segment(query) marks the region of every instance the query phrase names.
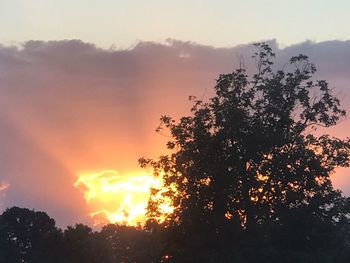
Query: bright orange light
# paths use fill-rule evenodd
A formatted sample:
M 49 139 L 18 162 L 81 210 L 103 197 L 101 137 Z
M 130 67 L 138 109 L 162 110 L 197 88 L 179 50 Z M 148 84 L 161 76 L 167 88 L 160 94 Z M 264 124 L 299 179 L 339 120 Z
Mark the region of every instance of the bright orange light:
M 9 186 L 9 184 L 8 183 L 4 183 L 0 182 L 0 192 L 6 190 Z
M 224 216 L 226 216 L 224 217 L 228 220 L 232 219 L 233 215 L 233 214 L 227 211 Z
M 124 175 L 120 175 L 116 170 L 103 170 L 103 171 L 92 173 L 81 173 L 74 185 L 81 189 L 88 204 L 92 212 L 90 215 L 96 225 L 111 223 L 115 223 L 132 226 L 144 225 L 146 218 L 146 210 L 150 194 L 151 188 L 162 189 L 162 179 L 143 173 L 135 173 Z M 169 202 L 162 202 L 161 210 L 166 214 L 170 214 L 173 210 Z

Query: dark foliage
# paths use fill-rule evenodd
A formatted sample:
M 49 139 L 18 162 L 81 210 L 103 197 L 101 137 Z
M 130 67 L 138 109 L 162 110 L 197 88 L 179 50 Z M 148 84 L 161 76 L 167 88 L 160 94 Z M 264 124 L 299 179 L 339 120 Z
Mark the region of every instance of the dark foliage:
M 69 227 L 63 231 L 55 227 L 55 221 L 49 217 L 46 213 L 32 211 L 24 208 L 12 207 L 4 212 L 0 217 L 0 263 L 100 263 L 113 263 L 122 262 L 126 263 L 137 262 L 160 262 L 162 257 L 161 252 L 163 249 L 161 239 L 158 234 L 132 227 L 124 226 L 120 226 L 112 224 L 104 226 L 100 231 L 94 231 L 88 226 L 81 224 L 77 224 L 73 227 Z
M 0 217 L 0 262 L 59 262 L 57 256 L 60 255 L 56 252 L 61 246 L 61 240 L 62 232 L 55 227 L 55 221 L 43 212 L 37 212 L 22 208 L 15 207 L 6 210 Z
M 162 116 L 159 131 L 164 129 L 170 131 L 172 139 L 167 145 L 173 153 L 156 160 L 140 158 L 141 166 L 153 166 L 156 176 L 163 172 L 164 184 L 169 188 L 163 195 L 172 200 L 176 210 L 163 225 L 168 233 L 169 244 L 168 248 L 180 262 L 343 262 L 346 253 L 349 258 L 349 200 L 332 187 L 330 176 L 336 168 L 349 166 L 350 140 L 334 138 L 326 134 L 317 136 L 317 128 L 334 126 L 346 113 L 340 108 L 340 100 L 333 96 L 327 82 L 314 80 L 315 67 L 304 54 L 292 57 L 288 66 L 291 71 L 273 70 L 274 53 L 268 45 L 260 42 L 253 57 L 256 61 L 257 71 L 250 79 L 243 67 L 231 73 L 220 75 L 215 86 L 216 95 L 207 102 L 194 99 L 192 114 L 177 121 L 167 116 Z M 149 199 L 150 230 L 157 220 L 159 203 Z

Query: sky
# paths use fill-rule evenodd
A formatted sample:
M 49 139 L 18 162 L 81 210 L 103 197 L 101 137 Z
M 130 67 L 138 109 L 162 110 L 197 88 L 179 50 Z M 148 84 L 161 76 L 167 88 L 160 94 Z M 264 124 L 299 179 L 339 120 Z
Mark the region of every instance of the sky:
M 125 177 L 140 172 L 137 162 L 138 157 L 156 157 L 165 152 L 165 143 L 169 138 L 167 134 L 161 135 L 154 133 L 162 113 L 177 117 L 188 114 L 191 103 L 186 99 L 192 94 L 204 99 L 210 98 L 218 74 L 230 72 L 239 65 L 238 58 L 243 57 L 247 65 L 251 65 L 252 41 L 267 40 L 277 54 L 277 66 L 282 67 L 291 56 L 301 53 L 308 55 L 318 68 L 317 77 L 327 80 L 341 98 L 343 106 L 350 112 L 350 33 L 346 26 L 350 24 L 350 18 L 346 13 L 350 8 L 350 2 L 346 1 L 217 1 L 104 1 L 0 0 L 0 210 L 15 205 L 46 211 L 63 227 L 77 222 L 92 223 L 88 216 L 91 211 L 80 188 L 74 186 L 79 174 L 104 170 L 112 170 Z M 335 186 L 350 195 L 350 177 L 349 168 L 337 172 L 333 179 Z M 350 121 L 346 117 L 329 133 L 342 138 L 349 136 Z
M 292 0 L 248 0 L 244 1 L 230 0 L 134 0 L 124 1 L 116 0 L 0 0 L 0 42 L 5 43 L 21 42 L 29 40 L 47 40 L 78 39 L 96 44 L 101 47 L 131 48 L 139 41 L 153 41 L 162 42 L 168 38 L 217 46 L 230 46 L 259 40 L 276 39 L 282 44 L 287 45 L 293 44 L 306 40 L 319 41 L 339 39 L 344 40 L 349 39 L 349 31 L 350 17 L 347 12 L 350 8 L 350 2 L 346 0 Z

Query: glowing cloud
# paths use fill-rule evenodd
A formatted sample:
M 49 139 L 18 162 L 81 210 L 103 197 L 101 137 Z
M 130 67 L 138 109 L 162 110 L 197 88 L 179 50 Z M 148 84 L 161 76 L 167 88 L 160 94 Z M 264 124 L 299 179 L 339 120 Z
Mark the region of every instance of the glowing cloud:
M 151 189 L 154 188 L 160 189 L 162 185 L 161 179 L 142 173 L 133 173 L 126 175 L 120 175 L 116 170 L 103 170 L 103 171 L 91 173 L 81 173 L 74 185 L 80 189 L 84 194 L 85 199 L 89 207 L 92 211 L 90 215 L 93 220 L 95 225 L 110 223 L 115 223 L 132 226 L 136 226 L 144 224 L 146 217 L 146 210 Z M 171 207 L 163 203 L 165 213 L 172 213 Z

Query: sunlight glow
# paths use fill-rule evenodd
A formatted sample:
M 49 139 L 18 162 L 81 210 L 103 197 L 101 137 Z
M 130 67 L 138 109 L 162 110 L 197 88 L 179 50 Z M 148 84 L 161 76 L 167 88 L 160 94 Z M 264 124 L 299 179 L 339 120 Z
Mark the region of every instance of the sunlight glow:
M 0 192 L 6 190 L 10 185 L 9 184 L 4 182 L 0 182 Z
M 131 226 L 139 226 L 144 224 L 146 220 L 146 211 L 151 189 L 162 189 L 162 181 L 161 177 L 156 178 L 153 176 L 143 173 L 131 173 L 123 176 L 114 170 L 101 170 L 103 171 L 90 173 L 80 173 L 78 178 L 74 185 L 80 189 L 84 194 L 85 199 L 91 211 L 90 217 L 94 220 L 94 225 L 100 225 L 108 223 L 114 223 Z M 169 203 L 162 201 L 159 209 L 165 214 L 172 213 L 173 209 Z M 164 220 L 160 216 L 159 221 Z M 156 198 L 162 199 L 161 195 Z
M 6 191 L 9 187 L 11 185 L 5 182 L 0 182 L 0 213 L 3 209 L 3 207 L 2 198 L 5 196 L 6 192 Z

